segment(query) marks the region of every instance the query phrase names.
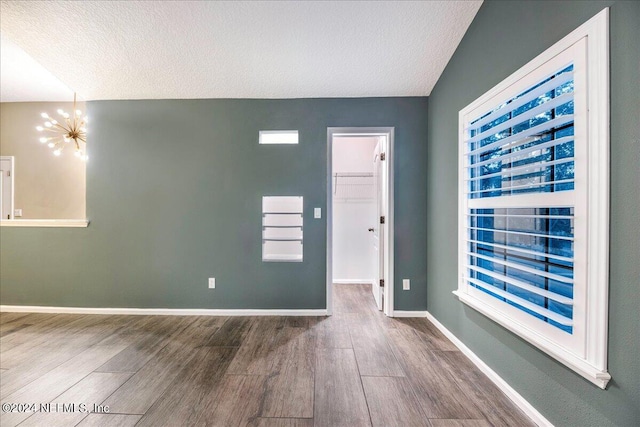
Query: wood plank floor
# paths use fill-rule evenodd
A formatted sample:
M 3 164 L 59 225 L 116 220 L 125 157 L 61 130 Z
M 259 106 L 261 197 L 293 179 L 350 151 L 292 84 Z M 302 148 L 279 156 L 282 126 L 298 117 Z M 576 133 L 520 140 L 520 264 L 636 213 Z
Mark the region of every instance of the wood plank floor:
M 0 412 L 0 426 L 221 426 L 300 427 L 323 426 L 526 427 L 534 424 L 426 319 L 391 319 L 377 311 L 368 285 L 334 285 L 334 315 L 330 317 L 211 317 L 91 315 L 0 313 L 0 393 L 2 404 L 51 404 L 49 412 Z M 109 409 L 90 413 L 96 404 Z M 72 403 L 77 411 L 62 410 Z

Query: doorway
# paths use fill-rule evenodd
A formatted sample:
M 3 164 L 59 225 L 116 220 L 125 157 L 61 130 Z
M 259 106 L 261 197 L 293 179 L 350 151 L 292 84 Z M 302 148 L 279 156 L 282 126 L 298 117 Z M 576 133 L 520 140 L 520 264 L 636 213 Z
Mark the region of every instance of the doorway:
M 328 128 L 327 225 L 327 312 L 332 315 L 333 283 L 369 283 L 378 308 L 388 316 L 393 316 L 393 128 Z
M 14 160 L 14 156 L 1 156 L 0 161 L 0 220 L 7 220 L 14 219 Z

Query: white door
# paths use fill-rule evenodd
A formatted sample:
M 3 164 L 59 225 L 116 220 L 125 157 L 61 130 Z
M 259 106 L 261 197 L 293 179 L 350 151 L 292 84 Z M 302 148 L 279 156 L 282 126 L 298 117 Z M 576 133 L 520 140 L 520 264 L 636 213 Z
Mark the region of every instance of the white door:
M 376 279 L 372 285 L 372 290 L 378 309 L 383 311 L 384 293 L 383 281 L 384 279 L 384 258 L 386 245 L 384 239 L 384 229 L 385 225 L 382 220 L 386 214 L 386 169 L 384 166 L 384 160 L 386 156 L 386 137 L 381 136 L 374 152 L 374 176 L 376 200 L 376 215 L 374 223 L 369 229 L 372 233 L 372 240 L 375 272 L 374 276 Z
M 13 209 L 13 157 L 1 157 L 0 162 L 0 218 L 4 220 L 9 219 L 13 219 L 12 211 Z

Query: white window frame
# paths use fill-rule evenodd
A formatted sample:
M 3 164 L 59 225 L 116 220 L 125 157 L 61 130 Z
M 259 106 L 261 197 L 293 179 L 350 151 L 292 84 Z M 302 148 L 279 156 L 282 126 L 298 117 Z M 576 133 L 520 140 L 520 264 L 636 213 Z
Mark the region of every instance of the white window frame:
M 459 112 L 459 286 L 454 293 L 462 302 L 480 312 L 537 347 L 601 388 L 605 388 L 611 377 L 607 369 L 609 240 L 609 10 L 606 8 Z M 574 333 L 562 343 L 559 330 L 492 297 L 483 298 L 481 293 L 466 284 L 465 277 L 467 230 L 466 226 L 468 203 L 466 188 L 465 130 L 470 120 L 517 95 L 540 80 L 541 72 L 561 56 L 570 55 L 572 50 L 580 53 L 575 63 L 576 89 L 581 78 L 587 91 L 586 96 L 576 91 L 576 144 L 585 143 L 587 156 L 576 159 L 575 194 L 576 204 L 575 216 L 576 226 L 576 241 L 574 270 L 575 278 L 574 297 L 578 302 L 574 311 Z M 583 100 L 583 108 L 579 108 L 579 97 Z M 587 131 L 580 136 L 579 127 Z M 532 194 L 515 197 L 537 197 Z M 584 58 L 580 64 L 580 55 Z

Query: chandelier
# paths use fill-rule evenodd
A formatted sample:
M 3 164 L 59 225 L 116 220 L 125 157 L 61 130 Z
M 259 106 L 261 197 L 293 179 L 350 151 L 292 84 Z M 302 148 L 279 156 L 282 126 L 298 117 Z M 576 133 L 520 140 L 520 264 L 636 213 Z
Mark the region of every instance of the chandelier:
M 87 117 L 82 117 L 82 111 L 76 108 L 76 95 L 74 92 L 74 97 L 73 112 L 70 114 L 59 108 L 56 112 L 62 117 L 60 122 L 52 118 L 45 112 L 41 113 L 41 116 L 45 121 L 42 126 L 35 127 L 40 132 L 48 132 L 50 136 L 44 136 L 39 138 L 40 143 L 45 144 L 52 149 L 55 156 L 60 156 L 65 148 L 69 146 L 73 147 L 74 151 L 74 155 L 84 161 L 89 160 L 86 151 L 86 129 Z

